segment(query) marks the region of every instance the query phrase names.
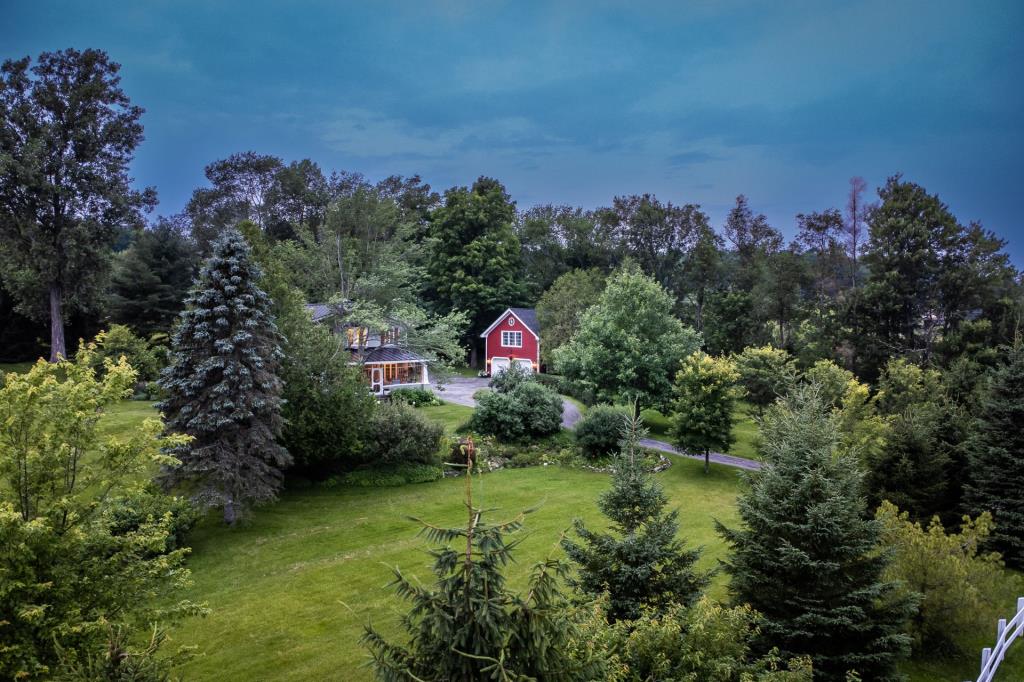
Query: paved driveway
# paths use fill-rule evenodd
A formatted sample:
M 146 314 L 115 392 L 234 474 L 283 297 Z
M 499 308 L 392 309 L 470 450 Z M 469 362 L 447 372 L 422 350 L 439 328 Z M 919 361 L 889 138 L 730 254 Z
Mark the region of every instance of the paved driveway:
M 438 396 L 443 400 L 457 404 L 472 407 L 476 405 L 473 396 L 480 389 L 487 388 L 490 379 L 475 377 L 452 377 L 443 387 L 436 384 L 433 387 Z M 581 418 L 580 412 L 576 405 L 563 397 L 562 427 L 571 429 Z

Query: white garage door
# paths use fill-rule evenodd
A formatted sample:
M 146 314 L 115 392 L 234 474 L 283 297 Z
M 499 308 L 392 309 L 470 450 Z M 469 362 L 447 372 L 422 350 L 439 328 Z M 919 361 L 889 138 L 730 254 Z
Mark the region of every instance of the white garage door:
M 491 359 L 491 375 L 496 375 L 508 369 L 509 365 L 509 358 L 498 358 L 496 357 Z
M 527 371 L 532 372 L 533 370 L 533 365 L 530 360 L 522 359 L 517 359 L 512 361 Z

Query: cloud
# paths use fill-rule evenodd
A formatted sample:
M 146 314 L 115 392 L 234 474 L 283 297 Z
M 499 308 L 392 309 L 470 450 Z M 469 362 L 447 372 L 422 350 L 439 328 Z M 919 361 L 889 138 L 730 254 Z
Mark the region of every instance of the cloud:
M 370 158 L 406 158 L 439 159 L 474 150 L 486 150 L 502 155 L 547 154 L 564 144 L 564 140 L 545 132 L 528 118 L 519 116 L 504 117 L 446 127 L 419 126 L 408 120 L 392 117 L 365 109 L 345 109 L 331 116 L 320 132 L 321 138 L 330 149 L 355 157 Z

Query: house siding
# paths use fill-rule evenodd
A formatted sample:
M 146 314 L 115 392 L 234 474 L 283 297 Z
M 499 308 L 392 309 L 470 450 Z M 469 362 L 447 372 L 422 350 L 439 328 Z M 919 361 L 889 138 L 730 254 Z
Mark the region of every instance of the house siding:
M 509 358 L 510 362 L 514 360 L 529 360 L 532 364 L 534 372 L 538 372 L 540 368 L 539 359 L 539 341 L 531 330 L 517 317 L 511 312 L 506 312 L 499 321 L 485 338 L 486 372 L 491 373 L 491 362 L 494 357 Z M 522 347 L 502 347 L 502 331 L 509 332 L 522 332 Z M 511 317 L 513 324 L 508 324 Z

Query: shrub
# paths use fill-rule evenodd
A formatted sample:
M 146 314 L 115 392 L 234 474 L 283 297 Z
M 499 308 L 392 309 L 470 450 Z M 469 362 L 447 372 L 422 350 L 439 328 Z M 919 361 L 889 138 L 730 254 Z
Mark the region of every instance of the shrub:
M 906 593 L 919 593 L 920 601 L 917 615 L 909 624 L 915 654 L 942 652 L 958 653 L 956 643 L 966 634 L 981 631 L 989 626 L 995 616 L 998 594 L 1003 572 L 999 554 L 981 552 L 980 547 L 987 539 L 993 526 L 991 514 L 985 512 L 973 520 L 965 516 L 960 534 L 946 533 L 938 518 L 933 518 L 927 529 L 889 502 L 884 502 L 876 512 L 876 518 L 881 524 L 884 542 L 893 550 L 893 559 L 886 572 L 886 577 L 899 582 Z
M 137 379 L 141 383 L 156 380 L 167 363 L 166 347 L 152 345 L 146 340 L 136 335 L 127 325 L 114 324 L 109 330 L 99 332 L 96 337 L 97 352 L 94 357 L 94 366 L 97 370 L 102 369 L 104 359 L 108 358 L 115 363 L 123 355 L 129 364 L 138 372 Z
M 494 436 L 501 440 L 512 441 L 544 436 L 558 432 L 561 427 L 562 403 L 560 396 L 549 389 L 534 381 L 526 381 L 518 384 L 509 392 L 494 391 L 477 393 L 477 407 L 470 421 L 470 428 L 475 431 Z
M 443 434 L 443 426 L 425 417 L 410 407 L 401 403 L 383 403 L 374 410 L 369 422 L 369 437 L 365 450 L 366 460 L 375 466 L 385 466 L 410 463 L 437 464 L 440 445 Z
M 412 388 L 408 389 L 400 389 L 392 391 L 389 398 L 393 402 L 403 403 L 412 407 L 418 407 L 436 405 L 440 405 L 441 402 L 431 390 L 423 388 Z
M 199 519 L 200 513 L 187 498 L 183 497 L 165 495 L 151 484 L 146 489 L 112 500 L 104 520 L 112 536 L 125 536 L 137 532 L 148 524 L 152 524 L 166 517 L 168 521 L 166 528 L 168 532 L 163 548 L 153 552 L 154 556 L 187 547 L 187 536 Z
M 495 374 L 494 375 L 488 385 L 498 393 L 510 393 L 524 383 L 534 381 L 535 377 L 534 373 L 518 364 L 512 364 L 510 367 Z
M 592 459 L 596 459 L 607 456 L 618 451 L 622 432 L 627 415 L 623 409 L 608 405 L 597 405 L 587 411 L 575 429 L 575 436 L 577 444 L 585 456 Z

